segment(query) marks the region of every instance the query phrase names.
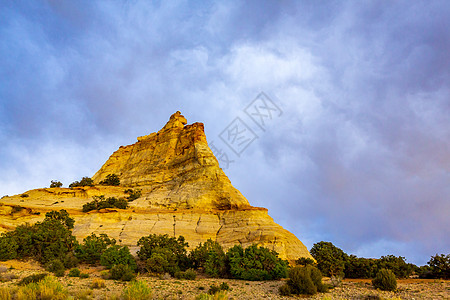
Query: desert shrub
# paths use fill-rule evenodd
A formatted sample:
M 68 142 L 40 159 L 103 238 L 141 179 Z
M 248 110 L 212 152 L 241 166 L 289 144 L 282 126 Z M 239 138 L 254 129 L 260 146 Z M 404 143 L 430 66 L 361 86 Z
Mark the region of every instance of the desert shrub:
M 75 238 L 72 234 L 71 228 L 73 228 L 73 219 L 69 217 L 66 211 L 62 210 L 58 212 L 53 211 L 46 214 L 44 221 L 38 222 L 33 225 L 26 224 L 17 226 L 15 230 L 7 233 L 0 237 L 0 244 L 10 241 L 11 245 L 7 247 L 6 255 L 13 256 L 17 258 L 26 258 L 30 257 L 38 261 L 42 264 L 45 264 L 52 260 L 56 259 L 63 260 L 67 254 L 71 252 L 77 243 Z
M 25 277 L 21 279 L 18 283 L 19 286 L 24 286 L 31 283 L 36 283 L 44 279 L 44 278 L 49 275 L 46 273 L 41 273 L 37 274 L 33 274 Z
M 89 274 L 85 273 L 81 273 L 79 277 L 80 278 L 82 279 L 89 278 Z
M 19 246 L 13 236 L 12 235 L 3 233 L 0 237 L 0 261 L 8 260 L 11 259 L 15 259 L 17 256 L 17 250 Z
M 281 296 L 290 296 L 292 295 L 292 291 L 291 287 L 287 284 L 285 284 L 279 287 L 279 292 Z
M 129 248 L 126 246 L 112 245 L 103 252 L 100 258 L 101 265 L 105 266 L 109 269 L 116 265 L 120 264 L 127 265 L 135 272 L 137 268 L 136 262 L 134 258 L 131 254 Z
M 208 291 L 209 296 L 210 295 L 214 295 L 222 291 L 226 291 L 230 290 L 230 288 L 229 286 L 225 281 L 218 286 L 214 284 L 211 285 Z
M 84 212 L 88 212 L 93 210 L 97 210 L 109 208 L 113 208 L 126 209 L 128 206 L 128 201 L 123 198 L 108 197 L 106 200 L 104 195 L 100 195 L 102 196 L 94 196 L 93 198 L 94 200 L 83 205 L 82 210 Z
M 178 279 L 195 280 L 196 278 L 196 273 L 193 269 L 189 269 L 185 271 L 179 271 L 174 274 L 174 277 Z
M 104 180 L 100 182 L 101 185 L 114 186 L 119 186 L 120 184 L 120 179 L 118 175 L 114 174 L 108 174 Z
M 277 252 L 268 249 L 264 247 L 259 247 L 256 245 L 252 245 L 244 249 L 240 245 L 236 245 L 228 250 L 226 255 L 229 262 L 230 274 L 235 278 L 247 280 L 272 280 L 286 277 L 287 273 L 288 263 L 285 261 L 279 258 Z
M 55 276 L 60 277 L 64 276 L 64 274 L 65 268 L 63 263 L 58 259 L 54 259 L 46 264 L 46 270 L 55 274 Z
M 77 268 L 73 268 L 69 271 L 68 276 L 71 277 L 79 277 L 81 273 L 81 271 Z
M 93 233 L 91 235 L 83 239 L 83 243 L 77 246 L 75 250 L 75 254 L 78 259 L 89 264 L 96 264 L 100 262 L 101 256 L 108 246 L 113 245 L 116 243 L 115 239 L 109 237 L 105 234 L 101 234 L 98 236 Z
M 305 294 L 312 295 L 318 292 L 326 292 L 327 290 L 326 286 L 322 282 L 322 274 L 317 268 L 310 265 L 305 266 L 300 266 L 290 269 L 289 274 L 289 278 L 287 282 L 284 287 L 280 287 L 279 291 L 281 295 L 298 294 Z
M 405 278 L 409 277 L 412 273 L 414 269 L 414 265 L 406 263 L 406 259 L 403 257 L 399 256 L 397 257 L 393 255 L 386 255 L 388 256 L 383 256 L 377 261 L 378 269 L 378 270 L 383 269 L 388 269 L 392 271 L 398 278 Z
M 63 260 L 64 267 L 67 269 L 70 269 L 75 267 L 78 266 L 79 262 L 78 258 L 73 254 L 75 253 L 69 252 L 65 257 Z
M 131 189 L 127 189 L 123 192 L 126 194 L 128 194 L 129 195 L 125 198 L 130 202 L 133 201 L 141 197 L 141 190 L 139 189 L 135 190 Z
M 50 188 L 57 188 L 62 187 L 63 184 L 59 181 L 53 181 L 52 179 L 50 186 Z
M 98 278 L 94 278 L 91 283 L 91 288 L 96 289 L 100 289 L 105 287 L 106 286 L 104 280 Z
M 132 269 L 127 265 L 119 264 L 114 266 L 113 266 L 110 271 L 111 279 L 117 280 L 128 281 L 129 281 L 133 280 L 136 276 Z
M 443 254 L 439 254 L 441 255 L 436 254 L 435 256 L 432 256 L 428 263 L 427 269 L 429 274 L 429 277 L 433 278 L 437 278 L 450 279 L 450 254 L 445 255 Z
M 394 291 L 397 287 L 397 281 L 394 272 L 388 269 L 381 269 L 377 274 L 375 278 L 372 281 L 373 286 L 378 289 L 388 291 Z
M 21 194 L 20 197 L 24 198 L 29 197 L 29 195 L 25 193 L 23 194 Z
M 123 290 L 122 294 L 122 298 L 126 300 L 143 300 L 150 299 L 151 297 L 152 292 L 150 287 L 143 281 L 136 280 L 138 281 L 133 281 L 129 283 L 127 287 Z
M 194 268 L 201 269 L 207 274 L 214 277 L 221 277 L 227 275 L 227 257 L 221 245 L 215 241 L 208 239 L 204 244 L 200 243 L 195 249 L 190 252 L 189 257 Z
M 76 181 L 70 184 L 69 187 L 70 188 L 77 187 L 90 186 L 94 186 L 93 181 L 91 178 L 87 177 L 83 177 L 80 181 Z
M 188 245 L 183 236 L 179 236 L 178 238 L 170 237 L 166 234 L 162 235 L 153 234 L 146 237 L 140 238 L 137 244 L 140 248 L 137 253 L 140 259 L 145 262 L 145 267 L 149 272 L 162 273 L 168 272 L 173 276 L 178 271 L 186 270 L 189 265 L 189 261 L 186 253 Z

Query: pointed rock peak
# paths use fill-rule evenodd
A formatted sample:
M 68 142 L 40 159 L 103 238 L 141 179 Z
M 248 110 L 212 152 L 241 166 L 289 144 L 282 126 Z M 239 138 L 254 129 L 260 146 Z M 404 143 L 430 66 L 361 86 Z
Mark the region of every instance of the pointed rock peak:
M 187 119 L 182 115 L 180 111 L 178 111 L 171 115 L 171 116 L 169 120 L 164 127 L 163 130 L 175 128 L 183 128 L 187 123 Z

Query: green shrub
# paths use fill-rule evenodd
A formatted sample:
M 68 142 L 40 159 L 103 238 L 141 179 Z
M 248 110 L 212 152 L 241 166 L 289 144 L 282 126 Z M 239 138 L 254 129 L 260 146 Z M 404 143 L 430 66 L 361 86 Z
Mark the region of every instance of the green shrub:
M 119 186 L 120 184 L 120 177 L 115 174 L 108 174 L 104 180 L 100 182 L 101 185 L 114 186 Z
M 69 277 L 80 277 L 81 272 L 78 268 L 74 268 L 70 270 L 68 274 Z
M 136 262 L 134 258 L 131 254 L 129 248 L 126 246 L 113 245 L 106 249 L 102 254 L 100 260 L 101 265 L 105 266 L 109 269 L 116 265 L 120 264 L 127 265 L 135 272 L 137 268 Z
M 289 278 L 286 284 L 285 283 L 286 287 L 280 287 L 279 291 L 281 295 L 298 294 L 302 294 L 313 295 L 319 292 L 326 292 L 327 290 L 326 286 L 322 282 L 322 274 L 317 268 L 310 265 L 306 266 L 300 266 L 292 268 L 289 272 Z
M 377 274 L 375 278 L 372 281 L 373 286 L 378 289 L 388 291 L 394 291 L 397 287 L 397 281 L 394 272 L 388 269 L 381 269 Z
M 226 282 L 222 282 L 219 287 L 221 291 L 222 290 L 226 291 L 230 290 L 230 287 L 229 286 Z
M 38 274 L 34 274 L 27 276 L 23 278 L 17 283 L 19 286 L 23 286 L 32 283 L 36 283 L 42 280 L 49 275 L 46 273 L 40 273 Z
M 287 262 L 279 258 L 277 252 L 269 250 L 268 248 L 252 245 L 244 249 L 240 245 L 236 245 L 228 250 L 227 255 L 226 253 L 229 262 L 230 274 L 235 278 L 247 280 L 273 280 L 286 277 L 288 264 Z
M 224 277 L 227 273 L 227 257 L 221 245 L 215 241 L 208 239 L 204 244 L 200 243 L 189 255 L 191 262 L 195 268 L 204 270 L 205 273 L 211 276 L 216 277 Z
M 127 265 L 119 264 L 114 266 L 110 269 L 111 279 L 118 280 L 126 281 L 130 281 L 134 279 L 136 276 L 132 269 Z
M 174 277 L 178 279 L 195 280 L 196 278 L 196 273 L 193 269 L 189 269 L 185 271 L 179 271 L 174 274 Z
M 133 281 L 128 284 L 127 288 L 124 289 L 122 293 L 122 298 L 126 300 L 143 300 L 150 299 L 151 297 L 152 292 L 150 287 L 143 281 Z
M 428 262 L 428 267 L 427 265 L 428 276 L 432 278 L 437 278 L 450 279 L 450 254 L 445 255 L 443 254 L 440 255 L 436 254 L 436 255 L 431 257 L 431 258 Z
M 89 274 L 85 273 L 81 273 L 79 276 L 79 278 L 83 279 L 88 278 L 89 278 Z
M 77 187 L 90 186 L 94 186 L 93 181 L 91 178 L 87 177 L 83 177 L 80 181 L 76 181 L 70 184 L 69 187 L 70 188 Z
M 146 237 L 141 237 L 136 245 L 141 246 L 139 251 L 137 253 L 139 258 L 144 261 L 146 270 L 150 272 L 160 273 L 168 273 L 173 276 L 177 271 L 186 270 L 189 265 L 189 261 L 186 253 L 188 245 L 183 236 L 179 236 L 178 239 L 166 235 L 159 235 L 153 234 Z
M 78 266 L 79 262 L 78 258 L 74 255 L 75 254 L 71 252 L 67 254 L 63 260 L 64 267 L 67 269 L 70 269 L 75 267 Z
M 88 212 L 94 210 L 99 210 L 109 208 L 113 208 L 126 209 L 128 206 L 128 201 L 123 198 L 108 197 L 106 200 L 104 195 L 100 195 L 102 196 L 94 196 L 93 198 L 94 200 L 83 205 L 82 210 L 84 212 Z
M 321 242 L 314 244 L 310 251 L 311 255 L 316 259 L 318 269 L 326 276 L 330 276 L 337 275 L 344 276 L 345 261 L 347 260 L 348 255 L 339 248 L 335 246 L 330 242 L 325 242 L 321 241 Z
M 54 259 L 46 264 L 46 270 L 55 274 L 55 276 L 60 277 L 64 276 L 64 274 L 65 268 L 63 263 L 58 259 Z
M 53 181 L 52 179 L 50 186 L 50 188 L 57 188 L 62 187 L 63 184 L 59 181 Z
M 139 189 L 135 190 L 131 189 L 127 189 L 123 192 L 126 194 L 128 194 L 129 195 L 125 198 L 130 202 L 133 201 L 141 197 L 141 190 Z
M 101 234 L 98 236 L 93 233 L 91 235 L 83 239 L 83 243 L 77 246 L 75 250 L 75 254 L 78 259 L 89 264 L 96 264 L 100 262 L 100 259 L 103 253 L 107 248 L 107 247 L 111 245 L 115 245 L 116 241 L 112 238 L 110 238 L 105 234 Z
M 16 239 L 10 234 L 3 233 L 0 237 L 0 261 L 8 260 L 17 258 L 17 251 L 19 246 L 17 243 Z
M 69 252 L 70 253 L 77 244 L 76 240 L 70 229 L 73 228 L 73 219 L 69 217 L 66 211 L 62 210 L 59 212 L 53 211 L 46 214 L 44 221 L 38 222 L 33 225 L 26 224 L 17 226 L 15 230 L 2 235 L 0 239 L 0 244 L 4 244 L 5 240 L 11 242 L 11 246 L 7 247 L 6 254 L 1 255 L 15 256 L 17 258 L 26 258 L 30 257 L 38 261 L 43 265 L 55 259 L 63 260 Z
M 281 296 L 291 296 L 292 294 L 292 292 L 291 287 L 287 284 L 285 284 L 279 287 L 279 292 Z

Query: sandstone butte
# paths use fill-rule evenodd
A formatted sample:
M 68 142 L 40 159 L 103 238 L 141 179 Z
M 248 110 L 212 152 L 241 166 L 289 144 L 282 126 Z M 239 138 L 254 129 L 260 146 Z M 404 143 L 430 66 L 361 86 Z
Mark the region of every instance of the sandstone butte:
M 251 206 L 248 201 L 232 184 L 219 165 L 213 153 L 208 146 L 202 123 L 187 124 L 186 118 L 177 111 L 160 131 L 138 138 L 135 144 L 124 146 L 115 151 L 97 173 L 92 178 L 96 186 L 90 187 L 62 188 L 43 188 L 31 190 L 19 195 L 2 197 L 0 201 L 0 233 L 13 229 L 18 225 L 26 222 L 31 223 L 42 220 L 46 211 L 66 209 L 75 220 L 74 234 L 79 241 L 92 233 L 105 233 L 114 238 L 121 244 L 129 246 L 132 251 L 137 251 L 136 243 L 140 237 L 155 234 L 183 235 L 191 249 L 210 238 L 220 243 L 226 249 L 236 244 L 240 244 L 245 247 L 254 243 L 277 251 L 282 259 L 287 259 L 291 262 L 301 257 L 312 258 L 307 249 L 297 237 L 274 222 L 268 214 L 268 209 Z M 82 205 L 93 200 L 92 196 L 119 197 L 127 196 L 124 191 L 130 188 L 142 190 L 141 197 L 129 203 L 130 207 L 126 209 L 106 209 L 82 213 Z M 120 186 L 104 186 L 98 184 L 110 174 L 117 174 L 120 178 Z

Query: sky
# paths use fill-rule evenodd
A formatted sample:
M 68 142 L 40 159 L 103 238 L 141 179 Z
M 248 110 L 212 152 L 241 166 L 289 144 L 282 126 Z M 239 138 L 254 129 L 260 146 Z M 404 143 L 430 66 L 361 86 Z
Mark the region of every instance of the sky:
M 135 143 L 136 137 L 160 130 L 174 112 L 181 111 L 190 123 L 203 121 L 207 138 L 228 177 L 253 206 L 266 207 L 276 222 L 295 234 L 309 249 L 318 241 L 329 241 L 349 254 L 374 258 L 390 254 L 406 257 L 406 261 L 424 266 L 432 255 L 450 252 L 450 3 L 446 1 L 59 1 L 7 1 L 0 2 L 0 196 L 18 194 L 34 188 L 48 187 L 51 180 L 60 180 L 66 186 L 84 176 L 92 176 L 119 146 Z M 227 133 L 237 122 L 250 136 L 250 142 L 237 149 L 230 141 Z

